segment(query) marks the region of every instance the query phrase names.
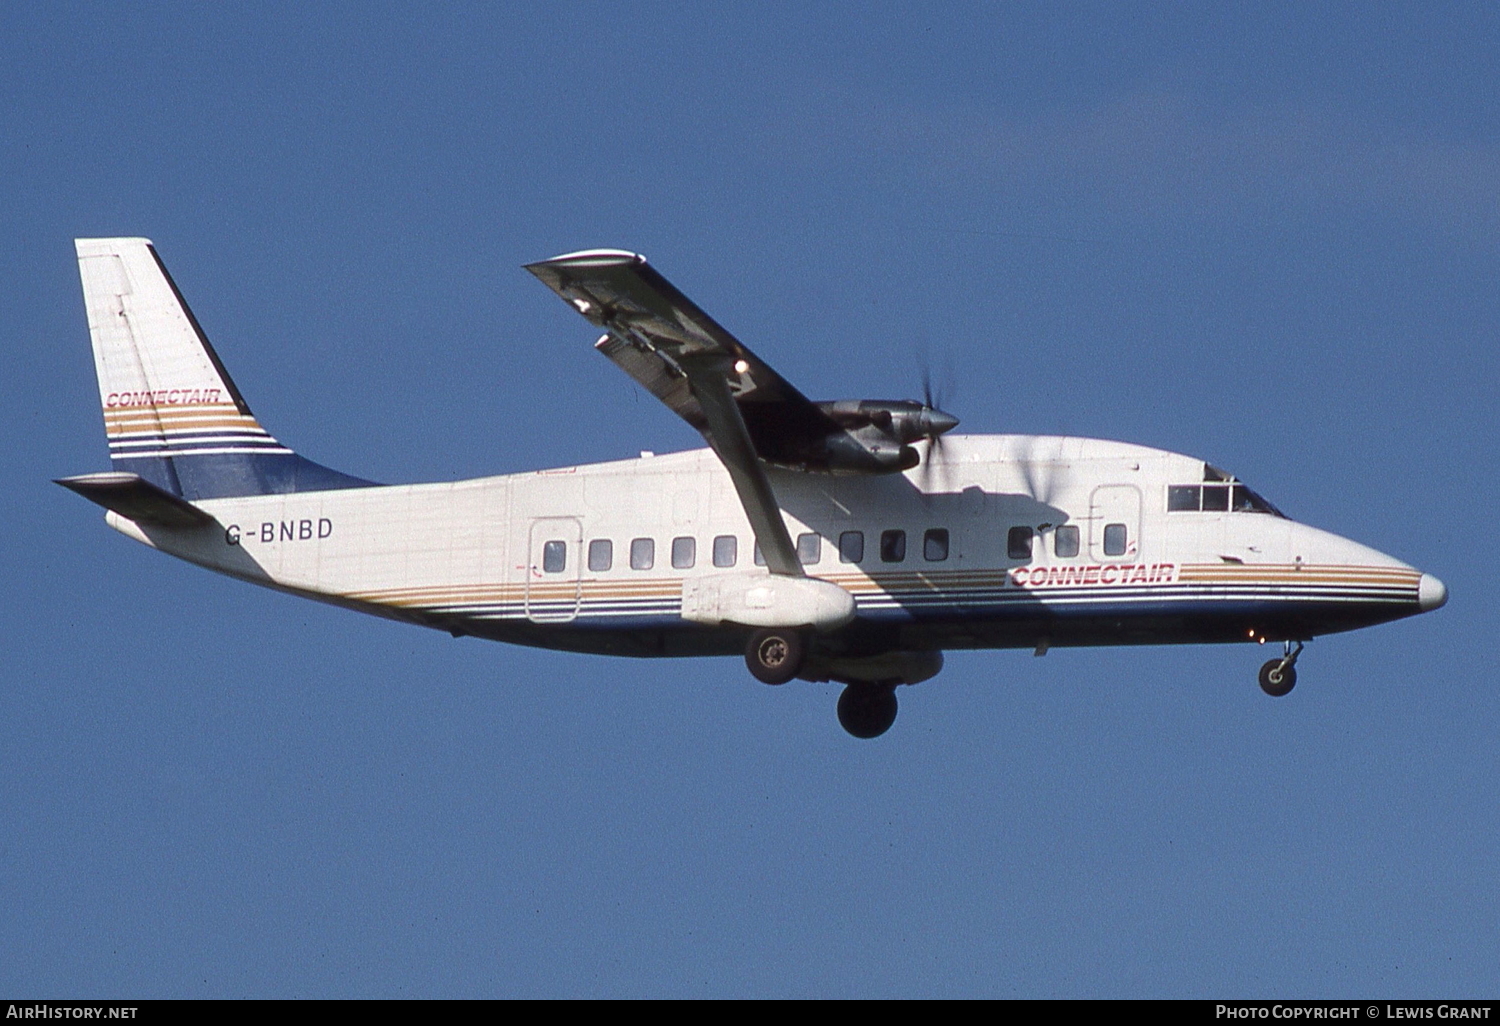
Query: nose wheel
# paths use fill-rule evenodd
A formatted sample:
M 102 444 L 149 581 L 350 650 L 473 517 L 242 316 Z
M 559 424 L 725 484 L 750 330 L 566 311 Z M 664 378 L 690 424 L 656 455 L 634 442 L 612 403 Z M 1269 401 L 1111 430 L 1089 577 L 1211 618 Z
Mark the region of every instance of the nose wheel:
M 1294 650 L 1292 642 L 1288 641 L 1284 643 L 1284 654 L 1282 658 L 1269 660 L 1259 670 L 1259 684 L 1264 692 L 1273 697 L 1282 697 L 1289 693 L 1295 686 L 1297 679 L 1295 664 L 1304 647 L 1302 642 L 1296 642 Z

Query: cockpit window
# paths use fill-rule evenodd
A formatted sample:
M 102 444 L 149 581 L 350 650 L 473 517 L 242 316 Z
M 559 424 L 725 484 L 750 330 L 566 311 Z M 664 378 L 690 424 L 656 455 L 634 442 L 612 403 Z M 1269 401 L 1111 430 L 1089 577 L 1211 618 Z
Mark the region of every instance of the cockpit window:
M 1235 484 L 1232 490 L 1231 507 L 1232 511 L 1241 512 L 1252 512 L 1267 513 L 1278 516 L 1284 516 L 1280 511 L 1252 490 L 1241 484 Z
M 1180 486 L 1169 486 L 1168 493 L 1168 512 L 1185 511 L 1197 511 L 1201 509 L 1201 486 L 1196 485 Z
M 1224 472 L 1205 463 L 1204 468 L 1204 484 L 1170 485 L 1167 490 L 1167 512 L 1241 512 L 1262 513 L 1284 518 L 1284 514 L 1262 497 Z

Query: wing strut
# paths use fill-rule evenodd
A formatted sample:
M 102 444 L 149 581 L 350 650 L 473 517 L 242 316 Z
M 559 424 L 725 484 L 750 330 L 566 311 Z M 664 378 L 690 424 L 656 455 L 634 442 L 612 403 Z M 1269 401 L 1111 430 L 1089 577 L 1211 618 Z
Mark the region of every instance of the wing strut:
M 744 421 L 729 389 L 727 376 L 733 357 L 717 354 L 696 354 L 679 357 L 678 361 L 708 424 L 709 441 L 729 473 L 770 572 L 786 576 L 805 576 L 764 469 L 757 457 Z

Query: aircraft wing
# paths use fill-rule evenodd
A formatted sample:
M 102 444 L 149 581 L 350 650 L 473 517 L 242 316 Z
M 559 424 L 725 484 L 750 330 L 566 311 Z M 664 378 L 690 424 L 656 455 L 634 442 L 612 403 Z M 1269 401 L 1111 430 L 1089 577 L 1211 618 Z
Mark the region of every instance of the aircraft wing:
M 726 381 L 759 456 L 771 463 L 794 464 L 801 462 L 798 453 L 839 428 L 835 422 L 657 272 L 640 255 L 616 250 L 592 250 L 561 256 L 526 267 L 591 322 L 610 332 L 596 347 L 712 442 L 707 415 L 685 381 L 681 358 L 715 355 L 726 359 Z
M 591 322 L 608 332 L 595 346 L 705 437 L 729 471 L 771 572 L 800 577 L 802 570 L 760 460 L 795 464 L 798 452 L 840 428 L 831 419 L 660 275 L 640 255 L 616 250 L 592 250 L 563 255 L 525 267 Z

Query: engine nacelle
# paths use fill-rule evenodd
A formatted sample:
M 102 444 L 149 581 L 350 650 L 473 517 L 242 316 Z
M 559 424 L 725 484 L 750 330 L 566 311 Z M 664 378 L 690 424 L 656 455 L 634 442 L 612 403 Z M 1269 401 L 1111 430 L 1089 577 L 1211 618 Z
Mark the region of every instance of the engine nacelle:
M 825 463 L 830 472 L 850 474 L 881 474 L 894 473 L 913 468 L 919 464 L 920 456 L 912 446 L 894 442 L 882 434 L 867 430 L 852 431 L 826 436 L 823 445 Z
M 960 423 L 955 417 L 933 407 L 911 400 L 841 400 L 816 403 L 817 407 L 832 420 L 851 434 L 861 434 L 861 429 L 872 428 L 893 441 L 903 445 L 942 434 Z
M 829 433 L 813 444 L 804 446 L 795 456 L 805 468 L 838 474 L 889 474 L 911 469 L 919 464 L 921 457 L 911 444 L 923 439 L 933 439 L 957 425 L 957 419 L 939 410 L 911 400 L 842 400 L 815 404 L 822 413 L 840 429 Z
M 798 415 L 788 422 L 787 412 L 775 403 L 742 402 L 739 408 L 759 457 L 767 463 L 802 472 L 867 475 L 895 474 L 916 467 L 923 457 L 912 445 L 921 440 L 932 442 L 958 424 L 956 417 L 912 400 L 842 400 L 814 403 L 818 416 Z

